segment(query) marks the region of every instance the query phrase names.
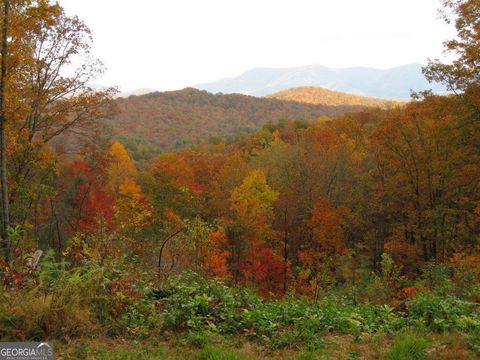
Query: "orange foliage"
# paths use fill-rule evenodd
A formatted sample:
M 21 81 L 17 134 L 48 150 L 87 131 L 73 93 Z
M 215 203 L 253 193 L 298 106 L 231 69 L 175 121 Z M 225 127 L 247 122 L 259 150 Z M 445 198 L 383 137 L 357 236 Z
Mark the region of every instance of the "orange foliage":
M 414 287 L 407 287 L 402 290 L 404 295 L 407 297 L 413 297 L 418 291 L 418 289 Z
M 480 281 L 480 249 L 469 249 L 469 251 L 461 252 L 453 254 L 451 261 L 451 263 L 455 271 L 455 276 L 457 279 L 457 281 L 463 281 L 466 277 L 470 276 L 472 282 L 476 281 Z
M 325 255 L 336 254 L 341 254 L 346 250 L 346 246 L 342 226 L 345 217 L 349 214 L 350 210 L 344 206 L 334 207 L 328 200 L 321 198 L 316 202 L 312 216 L 312 225 L 318 241 L 314 246 L 315 250 Z
M 166 222 L 167 223 L 169 228 L 175 229 L 179 228 L 183 225 L 183 221 L 179 215 L 172 209 L 171 208 L 167 208 L 166 210 L 165 208 L 164 214 Z
M 230 256 L 230 252 L 225 250 L 228 243 L 224 233 L 220 231 L 213 231 L 209 234 L 208 243 L 209 248 L 205 256 L 204 261 L 205 272 L 209 275 L 224 278 L 229 278 L 230 274 L 228 270 L 227 261 Z
M 153 160 L 148 169 L 149 173 L 155 174 L 163 178 L 169 185 L 178 189 L 186 188 L 192 193 L 197 196 L 201 194 L 204 190 L 205 187 L 195 182 L 195 174 L 192 168 L 184 156 L 180 154 L 170 153 L 160 155 Z

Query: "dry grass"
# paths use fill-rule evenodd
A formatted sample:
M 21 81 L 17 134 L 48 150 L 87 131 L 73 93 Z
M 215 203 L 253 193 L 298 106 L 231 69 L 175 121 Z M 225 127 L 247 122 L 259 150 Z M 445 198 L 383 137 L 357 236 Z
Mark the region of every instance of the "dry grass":
M 208 349 L 214 349 L 218 358 L 208 357 L 208 353 L 201 349 L 192 348 L 182 342 L 180 338 L 162 339 L 154 338 L 138 342 L 122 339 L 103 338 L 91 339 L 86 338 L 67 343 L 55 343 L 57 359 L 71 360 L 76 359 L 97 360 L 110 359 L 116 360 L 139 359 L 216 359 L 220 360 L 237 359 L 257 359 L 308 360 L 312 359 L 331 360 L 343 359 L 348 360 L 380 360 L 384 359 L 394 340 L 394 335 L 361 336 L 358 340 L 351 336 L 331 334 L 323 337 L 324 348 L 314 353 L 310 353 L 297 349 L 285 349 L 269 353 L 263 348 L 255 344 L 244 341 L 240 338 L 224 339 L 218 339 L 207 345 Z M 428 359 L 435 360 L 472 360 L 478 358 L 468 351 L 467 343 L 461 334 L 450 334 L 429 336 Z

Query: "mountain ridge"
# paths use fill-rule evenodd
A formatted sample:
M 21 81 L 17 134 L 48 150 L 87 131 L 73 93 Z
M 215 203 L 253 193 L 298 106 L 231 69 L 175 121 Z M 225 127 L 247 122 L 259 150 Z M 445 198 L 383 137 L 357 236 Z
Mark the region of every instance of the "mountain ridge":
M 322 117 L 334 117 L 349 112 L 364 110 L 367 106 L 351 105 L 344 105 L 334 106 L 315 104 L 311 104 L 268 98 L 261 98 L 239 94 L 212 94 L 208 92 L 192 88 L 187 88 L 182 90 L 162 92 L 155 92 L 138 96 L 131 96 L 127 98 L 117 98 L 115 102 L 119 110 L 118 114 L 108 122 L 114 138 L 134 138 L 148 147 L 153 147 L 164 150 L 170 150 L 187 145 L 205 141 L 214 136 L 228 137 L 237 135 L 241 132 L 255 131 L 268 122 L 275 122 L 281 119 L 312 121 Z
M 263 96 L 292 88 L 304 86 L 316 86 L 325 88 L 329 90 L 344 92 L 351 94 L 372 97 L 396 100 L 405 100 L 410 98 L 410 90 L 418 91 L 429 89 L 439 93 L 445 93 L 445 88 L 439 84 L 429 84 L 422 74 L 422 64 L 413 63 L 387 69 L 379 69 L 361 66 L 344 68 L 332 68 L 316 64 L 312 64 L 307 66 L 279 68 L 257 67 L 249 70 L 237 76 L 224 78 L 210 83 L 197 84 L 193 87 L 213 93 L 238 93 L 256 96 Z
M 392 100 L 369 97 L 355 95 L 334 91 L 319 87 L 309 86 L 305 86 L 285 90 L 264 96 L 267 98 L 273 98 L 288 101 L 294 101 L 302 103 L 327 105 L 334 106 L 342 106 L 344 105 L 355 106 L 378 107 L 384 109 L 392 108 L 403 104 L 404 103 Z

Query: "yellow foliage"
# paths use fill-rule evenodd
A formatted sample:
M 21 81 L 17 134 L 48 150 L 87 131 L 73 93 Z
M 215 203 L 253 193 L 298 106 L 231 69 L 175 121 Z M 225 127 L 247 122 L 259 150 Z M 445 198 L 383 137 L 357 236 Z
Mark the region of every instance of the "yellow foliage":
M 133 180 L 129 178 L 126 178 L 119 188 L 119 197 L 115 205 L 114 210 L 115 222 L 117 225 L 117 230 L 121 231 L 129 237 L 133 237 L 145 227 L 149 225 L 152 219 L 152 213 L 150 204 L 147 198 L 143 193 L 140 186 Z
M 133 160 L 123 145 L 120 142 L 116 141 L 112 143 L 112 144 L 109 150 L 109 157 L 110 161 L 107 172 L 108 174 L 110 190 L 115 194 L 118 195 L 120 190 L 120 187 L 124 182 L 126 178 L 133 178 L 136 173 L 136 168 Z
M 244 180 L 241 185 L 233 190 L 231 199 L 232 203 L 231 208 L 236 214 L 238 219 L 250 228 L 254 236 L 260 239 L 264 239 L 269 236 L 271 231 L 270 224 L 274 216 L 273 207 L 273 203 L 278 199 L 279 193 L 271 189 L 266 180 L 265 174 L 259 170 L 253 170 Z
M 387 109 L 400 105 L 403 103 L 395 101 L 354 95 L 330 90 L 319 87 L 310 87 L 299 87 L 285 90 L 266 96 L 269 98 L 275 98 L 280 100 L 293 101 L 312 104 L 317 104 L 333 106 L 339 106 L 350 105 L 348 106 L 377 107 Z

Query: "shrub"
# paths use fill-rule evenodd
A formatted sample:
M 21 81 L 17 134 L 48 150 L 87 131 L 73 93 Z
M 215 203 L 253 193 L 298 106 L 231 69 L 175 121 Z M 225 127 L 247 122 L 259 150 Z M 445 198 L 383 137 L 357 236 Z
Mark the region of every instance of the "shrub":
M 163 310 L 164 327 L 173 330 L 198 330 L 204 327 L 209 327 L 213 330 L 217 329 L 227 333 L 232 333 L 237 331 L 240 320 L 240 309 L 249 307 L 259 301 L 258 297 L 250 293 L 245 289 L 239 289 L 229 288 L 219 281 L 215 280 L 210 281 L 202 278 L 194 274 L 189 274 L 184 276 L 172 278 L 163 291 L 169 296 L 162 299 L 161 303 Z
M 92 335 L 101 330 L 110 335 L 125 335 L 137 337 L 144 337 L 154 328 L 159 326 L 159 315 L 155 308 L 155 302 L 147 298 L 149 289 L 145 282 L 148 277 L 131 278 L 129 274 L 113 265 L 107 268 L 86 262 L 82 267 L 69 269 L 65 262 L 56 262 L 48 251 L 42 260 L 35 287 L 25 287 L 17 289 L 0 289 L 0 339 L 21 340 L 67 339 L 75 336 Z
M 442 263 L 437 263 L 432 261 L 425 264 L 422 269 L 421 280 L 423 280 L 426 284 L 434 293 L 441 294 L 451 293 L 454 287 L 452 280 L 453 271 L 451 267 L 446 264 Z
M 402 266 L 396 264 L 392 258 L 388 253 L 383 253 L 381 257 L 381 274 L 375 274 L 370 278 L 368 280 L 364 290 L 364 295 L 368 300 L 368 301 L 378 305 L 390 303 L 395 295 L 403 288 L 406 282 L 406 278 L 402 274 Z
M 72 284 L 61 290 L 46 294 L 38 288 L 10 293 L 3 292 L 0 296 L 0 339 L 5 340 L 30 340 L 63 339 L 92 333 L 95 329 L 95 319 L 89 308 L 83 302 L 83 293 Z
M 0 289 L 0 335 L 1 339 L 20 340 L 66 339 L 76 336 L 90 334 L 97 329 L 97 319 L 95 305 L 105 292 L 102 286 L 103 280 L 103 273 L 97 268 L 91 268 L 85 267 L 78 269 L 67 270 L 67 263 L 56 261 L 53 252 L 49 251 L 42 258 L 40 264 L 40 270 L 34 283 L 38 285 L 16 289 Z
M 407 308 L 412 322 L 418 326 L 424 326 L 434 331 L 439 332 L 456 329 L 469 331 L 480 327 L 480 316 L 477 310 L 475 309 L 477 305 L 473 303 L 461 300 L 455 297 L 449 295 L 443 296 L 428 291 L 419 294 L 407 302 Z
M 187 330 L 193 332 L 205 330 L 226 334 L 240 334 L 251 340 L 265 344 L 274 349 L 298 345 L 313 351 L 322 347 L 321 335 L 326 332 L 338 332 L 358 336 L 363 332 L 374 332 L 379 330 L 394 331 L 402 326 L 403 321 L 390 307 L 365 304 L 357 306 L 350 304 L 340 297 L 330 296 L 317 303 L 292 297 L 287 297 L 279 302 L 262 299 L 248 289 L 229 287 L 216 280 L 206 280 L 190 274 L 173 279 L 163 291 L 165 297 L 161 300 L 164 328 L 176 331 Z

